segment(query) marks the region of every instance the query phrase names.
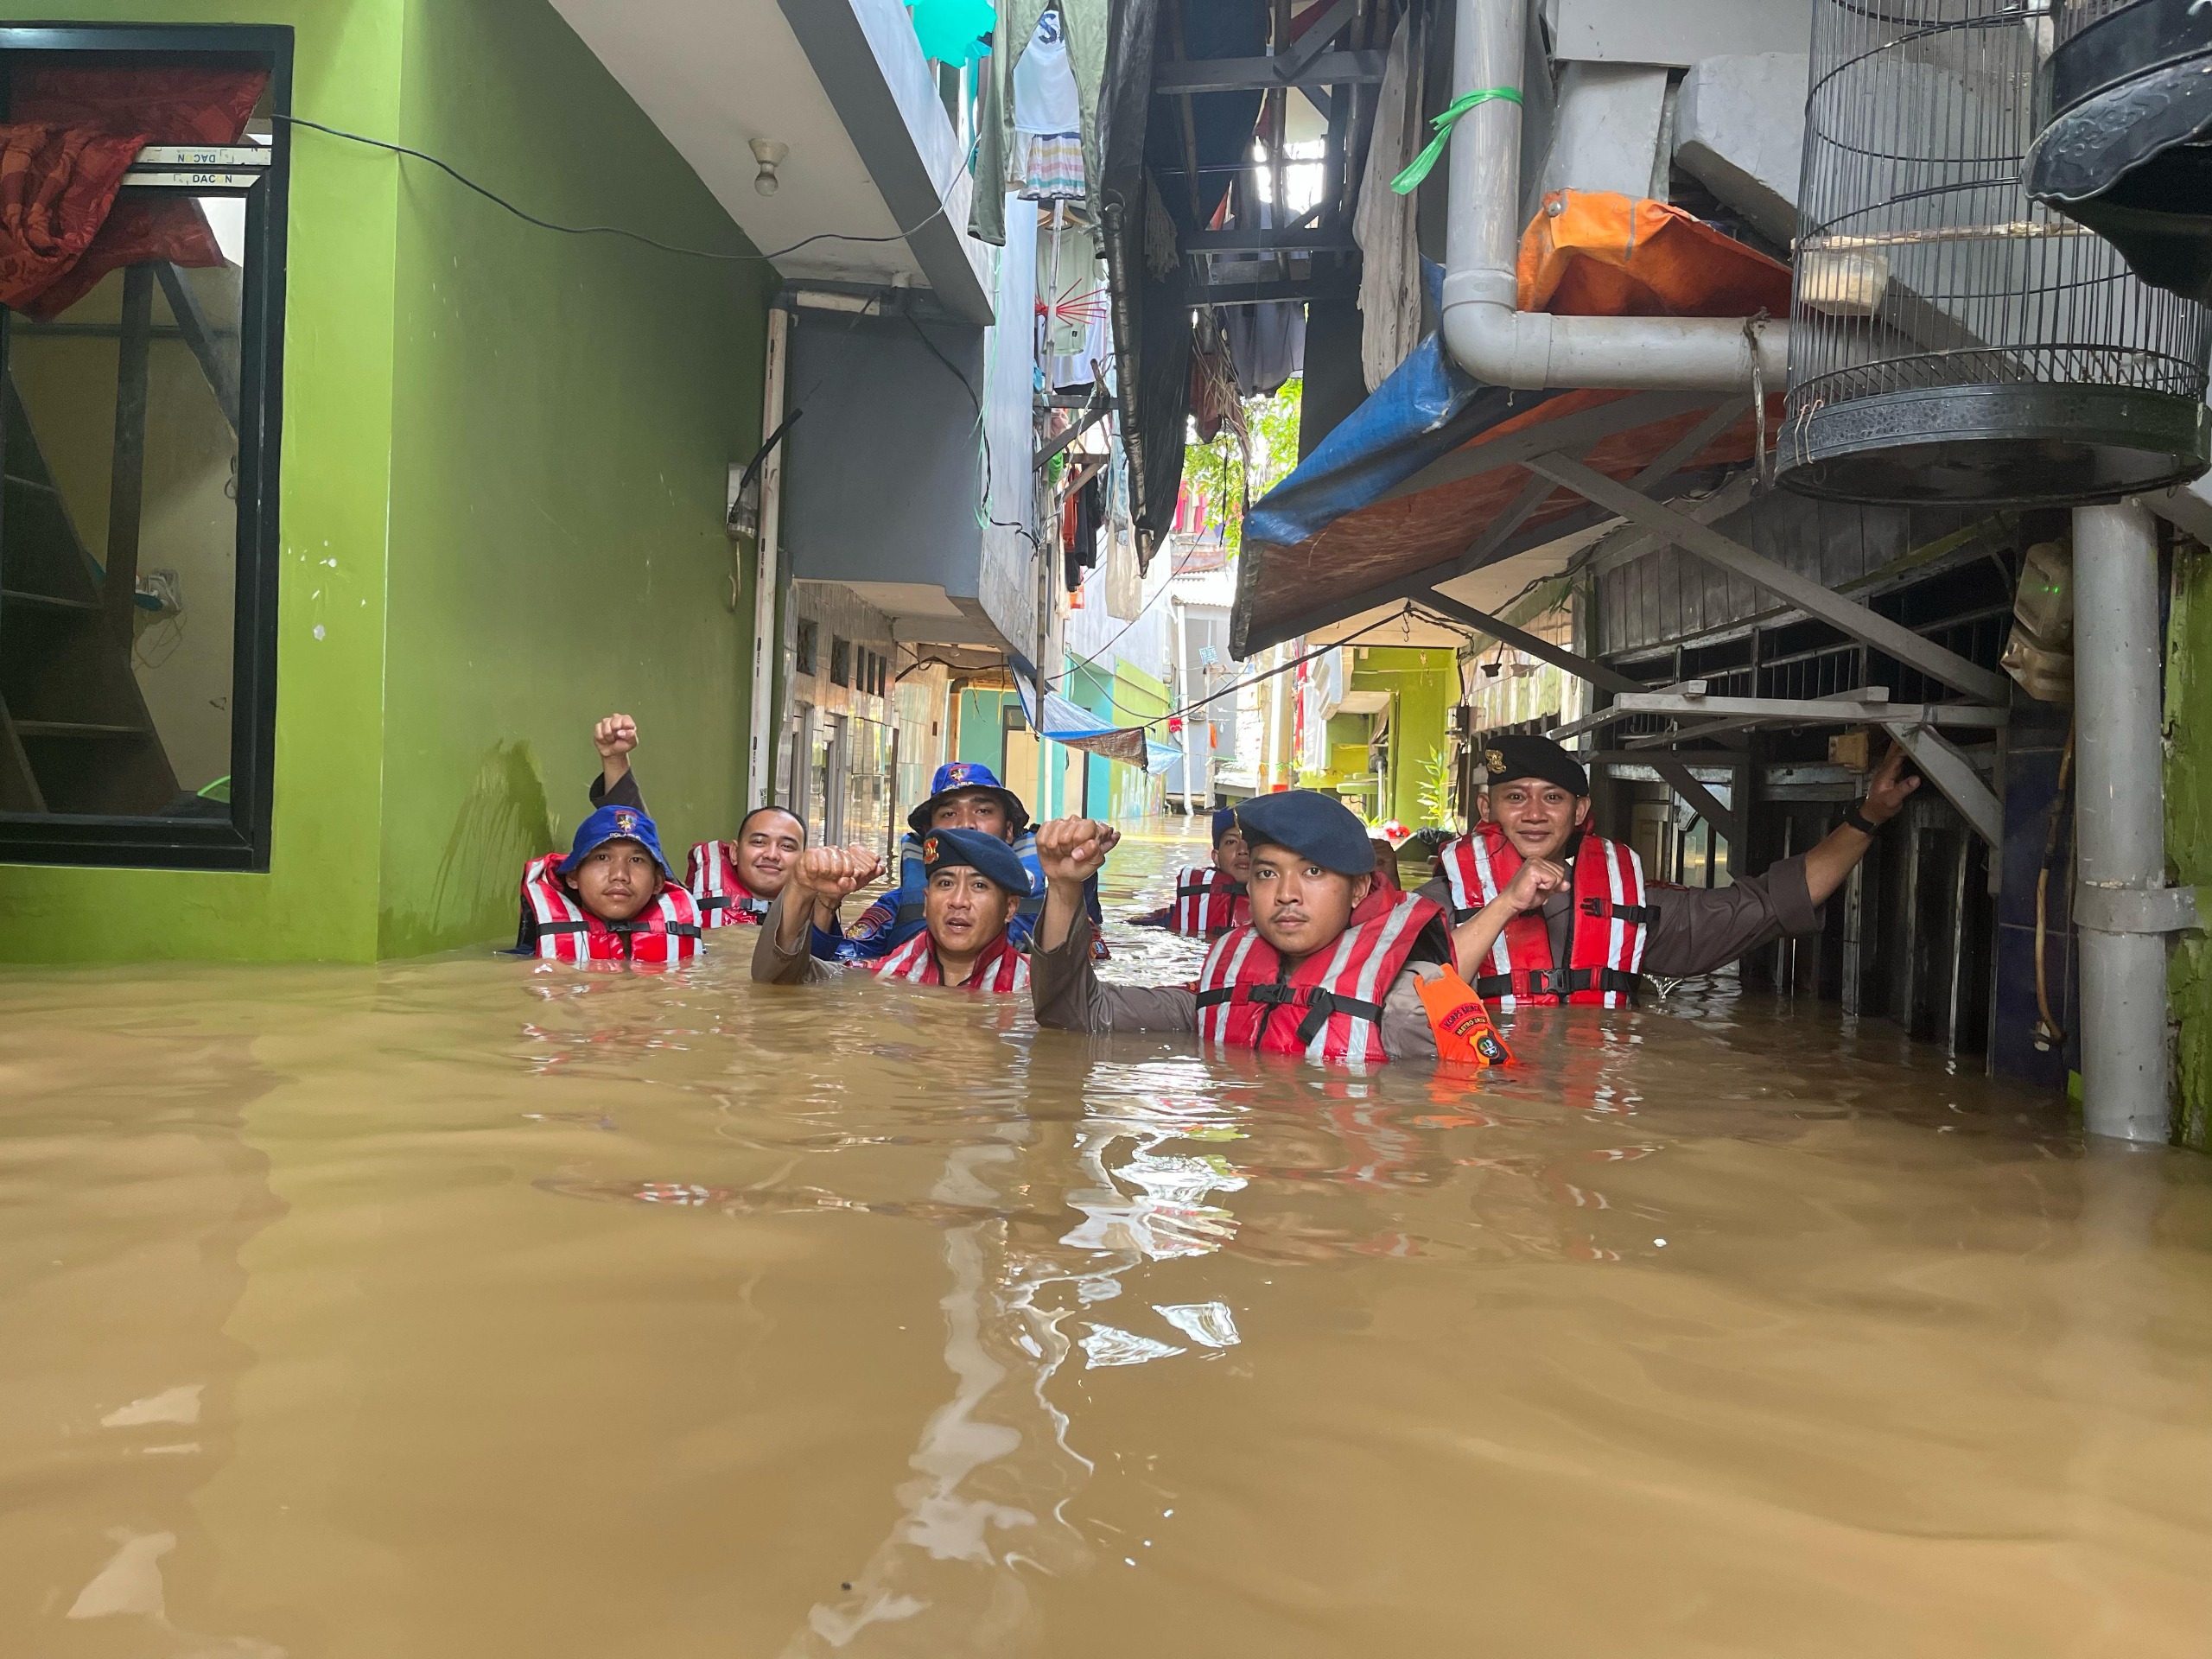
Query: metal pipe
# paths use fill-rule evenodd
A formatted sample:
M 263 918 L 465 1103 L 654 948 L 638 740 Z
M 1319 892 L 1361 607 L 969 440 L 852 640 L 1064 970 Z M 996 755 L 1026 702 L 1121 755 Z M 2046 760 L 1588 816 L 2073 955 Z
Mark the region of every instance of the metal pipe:
M 775 700 L 776 669 L 781 656 L 777 604 L 780 592 L 779 550 L 782 448 L 779 444 L 762 461 L 756 542 L 755 586 L 747 805 L 758 808 L 773 800 L 773 760 L 779 709 Z M 773 434 L 784 422 L 791 312 L 777 306 L 768 313 L 764 376 L 763 438 Z
M 1519 104 L 1495 98 L 1471 108 L 1458 120 L 1450 142 L 1450 202 L 1440 326 L 1446 347 L 1463 367 L 1484 384 L 1508 388 L 1604 388 L 1743 391 L 1754 385 L 1754 340 L 1758 378 L 1769 391 L 1779 391 L 1787 380 L 1787 320 L 1559 317 L 1516 310 L 1522 112 Z M 1454 44 L 1454 93 L 1521 88 L 1529 0 L 1459 0 Z
M 2076 841 L 2081 888 L 2140 891 L 2165 886 L 2157 543 L 2154 521 L 2147 510 L 2133 503 L 2074 510 L 2076 706 L 2088 712 L 2076 734 Z M 2167 943 L 2158 932 L 2102 931 L 2083 922 L 2080 933 L 2081 1033 L 2085 1127 L 2091 1134 L 2142 1142 L 2169 1139 Z

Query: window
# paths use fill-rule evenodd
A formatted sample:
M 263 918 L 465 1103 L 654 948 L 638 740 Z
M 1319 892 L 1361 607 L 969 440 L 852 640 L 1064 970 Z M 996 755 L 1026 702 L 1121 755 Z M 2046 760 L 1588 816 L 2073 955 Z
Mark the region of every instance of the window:
M 817 658 L 818 648 L 818 626 L 815 621 L 802 619 L 797 625 L 794 656 L 794 673 L 810 676 L 817 674 Z
M 290 30 L 279 28 L 0 27 L 0 91 L 10 122 L 61 128 L 67 138 L 7 157 L 35 189 L 68 175 L 63 227 L 93 233 L 75 257 L 48 259 L 0 229 L 0 860 L 266 870 L 268 867 L 276 698 L 277 448 L 289 128 Z M 80 188 L 102 166 L 124 168 L 117 189 Z
M 834 635 L 830 651 L 830 677 L 832 683 L 839 686 L 850 686 L 851 642 Z

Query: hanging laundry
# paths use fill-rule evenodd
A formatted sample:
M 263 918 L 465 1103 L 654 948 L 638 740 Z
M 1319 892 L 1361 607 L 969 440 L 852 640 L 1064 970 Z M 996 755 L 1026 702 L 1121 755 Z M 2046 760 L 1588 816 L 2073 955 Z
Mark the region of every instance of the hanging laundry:
M 1092 325 L 1105 319 L 1109 306 L 1107 283 L 1090 228 L 1066 219 L 1065 207 L 1057 207 L 1052 216 L 1040 219 L 1037 239 L 1038 309 L 1043 326 L 1039 355 L 1047 359 L 1085 357 Z M 1090 378 L 1085 361 L 1084 379 Z
M 1080 487 L 1069 493 L 1064 499 L 1062 525 L 1065 587 L 1071 593 L 1082 588 L 1084 573 L 1098 563 L 1097 540 L 1104 514 L 1104 493 L 1101 478 L 1096 474 Z
M 1427 34 L 1427 7 L 1414 3 L 1400 21 L 1391 40 L 1378 95 L 1373 134 L 1353 221 L 1353 235 L 1363 252 L 1362 276 L 1357 301 L 1363 315 L 1362 360 L 1365 384 L 1371 391 L 1406 359 L 1424 336 L 1421 264 L 1417 242 L 1417 194 L 1396 194 L 1389 184 L 1417 153 L 1427 137 L 1421 118 Z
M 1001 0 L 992 57 L 988 60 L 977 123 L 979 150 L 974 169 L 978 181 L 1018 180 L 1010 188 L 1021 190 L 1030 181 L 1032 158 L 1017 125 L 1015 74 L 1036 40 L 1040 22 L 1049 10 L 1076 90 L 1077 118 L 1048 112 L 1032 117 L 1035 122 L 1065 122 L 1054 130 L 1077 133 L 1082 157 L 1081 188 L 1095 183 L 1098 164 L 1098 107 L 1115 0 Z M 981 187 L 973 193 L 969 215 L 969 233 L 983 242 L 1003 245 L 1008 232 L 1006 213 L 1007 193 Z M 1040 184 L 1074 179 L 1058 156 L 1050 154 L 1039 158 Z
M 1082 201 L 1087 194 L 1081 125 L 1081 105 L 1058 10 L 1046 10 L 1013 72 L 1015 140 L 1011 152 L 1007 187 L 1025 200 Z
M 1302 370 L 1307 315 L 1303 302 L 1270 302 L 1263 304 L 1224 307 L 1225 338 L 1243 395 L 1249 397 L 1271 395 Z

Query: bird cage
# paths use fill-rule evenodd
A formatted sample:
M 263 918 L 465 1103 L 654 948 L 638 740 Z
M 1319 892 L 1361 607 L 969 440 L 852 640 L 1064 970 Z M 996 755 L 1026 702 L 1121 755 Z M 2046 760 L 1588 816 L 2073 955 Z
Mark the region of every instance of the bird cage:
M 1787 410 L 1777 454 L 1780 480 L 1802 493 L 1841 499 L 1897 503 L 2069 504 L 2101 500 L 2183 481 L 2204 471 L 2212 446 L 2204 400 L 2212 319 L 2198 303 L 2143 284 L 2112 246 L 2076 222 L 2029 199 L 2022 175 L 2034 128 L 2036 73 L 2054 41 L 2049 12 L 2018 0 L 1816 0 L 1797 245 Z
M 2031 156 L 2030 193 L 2113 241 L 2142 280 L 2194 299 L 2212 301 L 2212 8 L 2164 0 L 2061 0 L 2054 15 L 2056 40 L 2044 70 L 2041 106 L 2045 124 Z

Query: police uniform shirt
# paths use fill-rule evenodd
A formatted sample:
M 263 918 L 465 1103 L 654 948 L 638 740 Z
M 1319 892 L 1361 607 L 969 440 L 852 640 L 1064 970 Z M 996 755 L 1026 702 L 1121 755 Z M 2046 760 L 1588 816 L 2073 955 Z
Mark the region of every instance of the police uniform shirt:
M 1657 912 L 1648 923 L 1641 973 L 1672 979 L 1711 972 L 1779 938 L 1818 932 L 1822 912 L 1811 903 L 1802 855 L 1777 861 L 1762 876 L 1738 878 L 1730 887 L 1705 889 L 1646 886 L 1646 902 Z M 1573 918 L 1573 893 L 1563 889 L 1548 895 L 1541 909 L 1549 932 L 1554 967 L 1567 962 Z M 1449 908 L 1452 902 L 1447 885 L 1440 878 L 1424 886 L 1421 893 Z

